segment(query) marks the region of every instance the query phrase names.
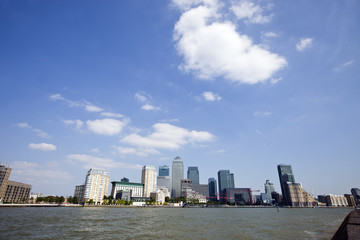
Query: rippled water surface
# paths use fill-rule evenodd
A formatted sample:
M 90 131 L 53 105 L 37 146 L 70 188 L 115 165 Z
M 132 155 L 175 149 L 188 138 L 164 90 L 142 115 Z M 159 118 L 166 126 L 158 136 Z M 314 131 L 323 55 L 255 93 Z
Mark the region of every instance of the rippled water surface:
M 36 208 L 29 207 L 27 208 L 0 208 L 0 239 L 134 239 L 330 239 L 351 209 L 287 209 L 281 208 L 278 213 L 275 208 L 114 208 L 92 207 L 83 208 L 63 207 Z

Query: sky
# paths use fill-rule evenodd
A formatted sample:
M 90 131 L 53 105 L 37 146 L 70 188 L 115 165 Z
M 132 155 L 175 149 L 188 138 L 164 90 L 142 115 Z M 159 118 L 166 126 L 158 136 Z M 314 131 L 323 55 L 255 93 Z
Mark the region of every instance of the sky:
M 296 179 L 310 194 L 349 194 L 352 187 L 359 187 L 360 125 L 360 59 L 360 2 L 356 0 L 285 1 L 252 0 L 172 0 L 105 1 L 83 0 L 74 1 L 66 0 L 1 0 L 0 6 L 0 163 L 8 164 L 12 169 L 10 180 L 32 184 L 32 192 L 68 196 L 73 195 L 75 186 L 84 183 L 89 168 L 104 168 L 110 173 L 110 181 L 118 181 L 125 176 L 133 182 L 140 182 L 142 165 L 171 165 L 174 158 L 179 155 L 184 161 L 186 175 L 187 166 L 199 166 L 200 183 L 205 183 L 220 170 L 229 170 L 234 174 L 236 187 L 248 187 L 263 192 L 266 179 L 272 180 L 277 191 L 281 193 L 276 165 L 283 163 L 291 165 Z

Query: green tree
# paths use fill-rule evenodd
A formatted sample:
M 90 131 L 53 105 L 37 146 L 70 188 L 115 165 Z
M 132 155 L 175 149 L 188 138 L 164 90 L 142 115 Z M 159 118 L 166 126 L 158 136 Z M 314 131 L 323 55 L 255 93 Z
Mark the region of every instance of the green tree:
M 89 205 L 94 204 L 94 200 L 92 199 L 91 198 L 88 202 L 88 204 L 91 204 Z
M 67 198 L 67 202 L 69 203 L 73 203 L 73 198 L 74 197 L 70 196 Z
M 74 196 L 72 200 L 73 205 L 74 204 L 78 204 L 79 202 L 78 198 L 76 197 L 78 196 Z
M 42 202 L 43 202 L 44 198 L 42 197 L 37 197 L 36 201 L 37 203 Z

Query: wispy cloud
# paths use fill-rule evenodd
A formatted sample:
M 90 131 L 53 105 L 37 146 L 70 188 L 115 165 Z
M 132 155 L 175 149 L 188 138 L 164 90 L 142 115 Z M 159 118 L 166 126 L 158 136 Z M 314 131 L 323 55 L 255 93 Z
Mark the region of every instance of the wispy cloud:
M 71 107 L 81 107 L 85 110 L 89 112 L 102 112 L 103 110 L 103 109 L 85 100 L 79 101 L 75 101 L 68 99 L 64 97 L 60 94 L 54 94 L 50 96 L 50 100 L 57 101 L 61 101 L 66 103 Z
M 252 114 L 257 117 L 261 116 L 265 117 L 263 116 L 269 116 L 273 113 L 272 112 L 266 111 L 257 111 Z
M 50 135 L 45 132 L 45 131 L 38 129 L 34 128 L 27 123 L 23 122 L 25 123 L 21 123 L 15 124 L 19 127 L 22 128 L 26 128 L 32 130 L 35 134 L 36 132 L 36 135 L 42 138 L 50 138 Z
M 351 60 L 349 61 L 348 61 L 333 69 L 333 71 L 337 72 L 341 71 L 346 68 L 354 64 L 355 60 Z
M 28 146 L 30 149 L 44 151 L 55 151 L 57 149 L 55 145 L 46 143 L 30 143 Z
M 152 98 L 151 95 L 142 91 L 137 93 L 134 96 L 137 101 L 142 104 L 141 109 L 147 111 L 153 111 L 160 110 L 160 107 L 157 107 L 152 104 L 151 101 Z
M 311 47 L 312 45 L 313 39 L 311 38 L 301 38 L 299 42 L 296 45 L 296 49 L 299 51 L 304 51 L 306 49 Z
M 63 120 L 63 122 L 67 125 L 75 125 L 76 130 L 77 129 L 81 129 L 84 123 L 82 123 L 84 122 L 78 119 L 75 120 Z
M 67 162 L 74 164 L 78 164 L 87 169 L 92 168 L 100 168 L 111 169 L 115 168 L 130 169 L 141 169 L 142 166 L 137 164 L 130 164 L 122 162 L 114 161 L 113 159 L 107 158 L 102 158 L 94 156 L 83 154 L 71 154 L 66 156 Z
M 179 68 L 185 72 L 190 72 L 200 79 L 210 80 L 218 77 L 222 77 L 233 82 L 243 84 L 254 84 L 264 82 L 270 79 L 272 75 L 286 66 L 287 62 L 284 58 L 263 48 L 259 45 L 254 44 L 251 38 L 238 32 L 236 27 L 236 23 L 231 22 L 231 19 L 227 17 L 230 10 L 238 14 L 238 17 L 247 21 L 260 23 L 270 21 L 270 16 L 264 16 L 262 13 L 262 8 L 248 1 L 241 1 L 239 6 L 238 4 L 226 9 L 226 4 L 222 4 L 217 1 L 199 0 L 195 1 L 173 1 L 173 4 L 183 11 L 182 15 L 174 28 L 174 37 L 178 54 L 183 57 L 183 62 Z

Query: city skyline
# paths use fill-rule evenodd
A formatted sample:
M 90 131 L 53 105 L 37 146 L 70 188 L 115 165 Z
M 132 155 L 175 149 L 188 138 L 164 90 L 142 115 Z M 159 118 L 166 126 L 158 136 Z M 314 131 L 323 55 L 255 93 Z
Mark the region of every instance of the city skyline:
M 184 170 L 191 166 L 199 166 L 201 183 L 207 183 L 209 178 L 216 178 L 219 170 L 228 169 L 233 173 L 236 186 L 262 190 L 268 178 L 279 193 L 280 187 L 276 166 L 284 162 L 292 166 L 296 179 L 310 194 L 349 194 L 351 188 L 357 188 L 357 171 L 360 167 L 358 141 L 360 130 L 359 62 L 360 2 L 352 0 L 338 1 L 309 1 L 293 2 L 285 1 L 215 0 L 106 1 L 20 1 L 0 2 L 0 112 L 0 162 L 10 164 L 12 180 L 30 184 L 33 192 L 41 192 L 47 195 L 72 195 L 74 186 L 85 183 L 83 178 L 90 168 L 108 169 L 112 180 L 118 181 L 125 176 L 133 182 L 141 182 L 141 168 L 146 165 L 156 166 L 171 165 L 173 158 L 178 155 L 184 160 Z

